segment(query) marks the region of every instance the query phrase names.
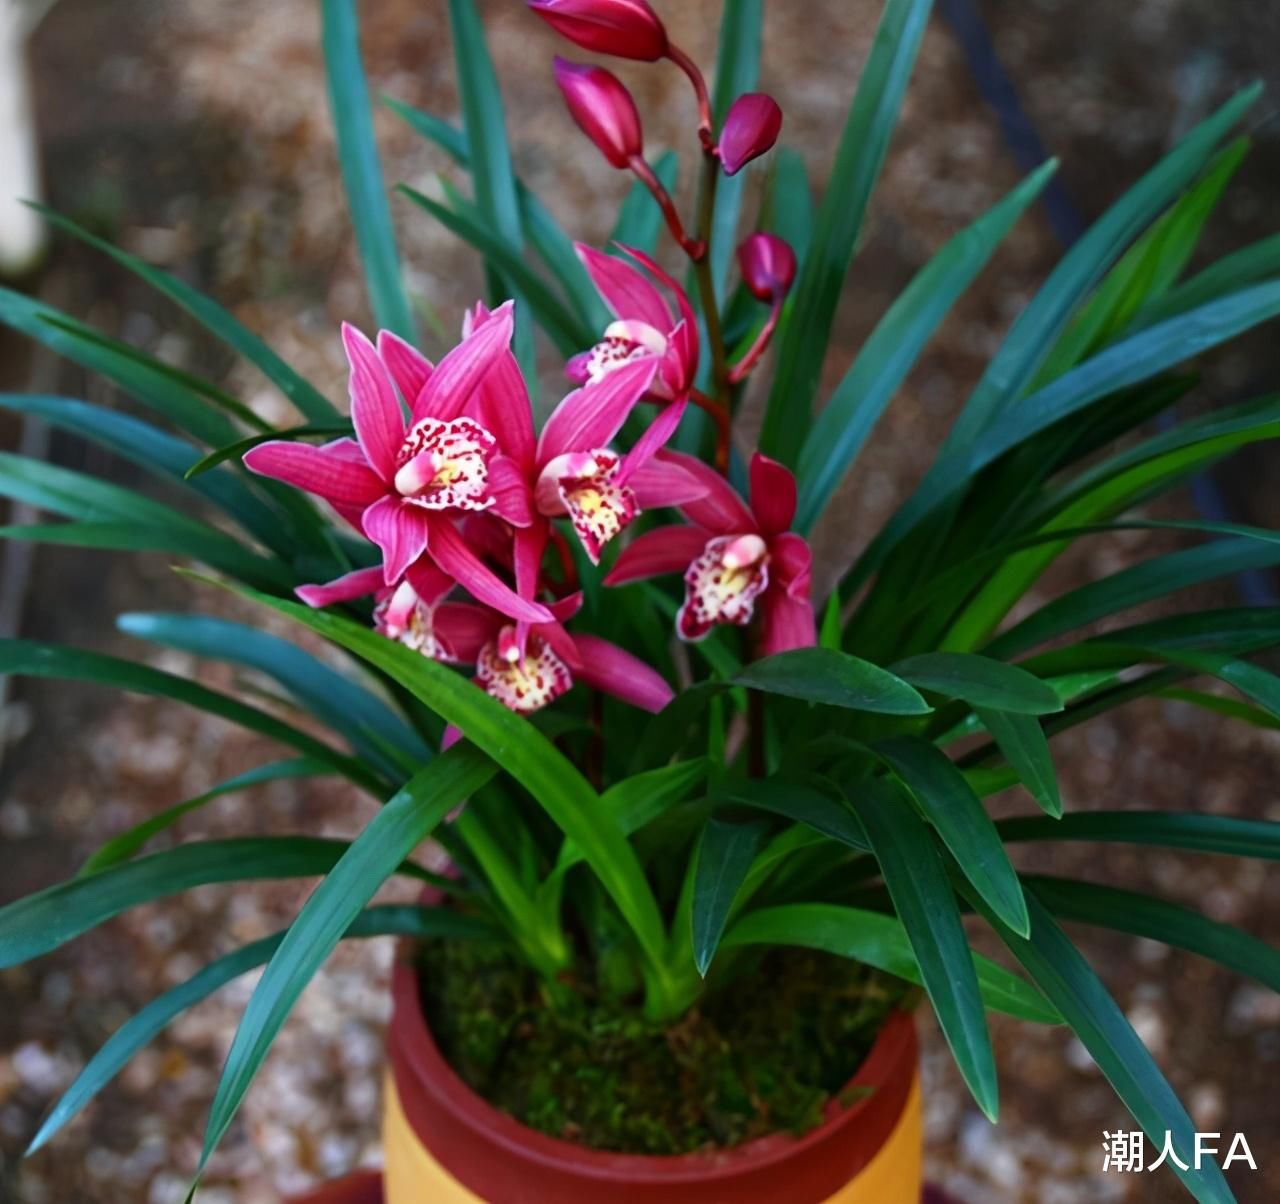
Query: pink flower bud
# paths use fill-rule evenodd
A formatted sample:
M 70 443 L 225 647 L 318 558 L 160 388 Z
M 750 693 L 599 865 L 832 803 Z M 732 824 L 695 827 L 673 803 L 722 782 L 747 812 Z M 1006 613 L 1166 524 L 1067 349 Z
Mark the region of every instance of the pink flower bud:
M 731 107 L 725 121 L 719 142 L 722 166 L 726 174 L 732 176 L 749 162 L 769 151 L 777 140 L 782 124 L 782 111 L 772 97 L 763 93 L 749 93 L 738 97 Z
M 528 0 L 529 7 L 559 33 L 583 49 L 633 60 L 655 61 L 665 56 L 669 47 L 665 27 L 646 0 Z
M 600 67 L 571 63 L 557 56 L 554 67 L 555 77 L 575 121 L 614 167 L 626 169 L 630 160 L 642 154 L 643 143 L 640 119 L 634 100 L 623 84 L 611 73 Z
M 773 234 L 759 231 L 746 239 L 737 250 L 741 275 L 749 290 L 756 298 L 767 303 L 773 303 L 785 297 L 794 280 L 797 265 L 794 252 L 787 242 Z

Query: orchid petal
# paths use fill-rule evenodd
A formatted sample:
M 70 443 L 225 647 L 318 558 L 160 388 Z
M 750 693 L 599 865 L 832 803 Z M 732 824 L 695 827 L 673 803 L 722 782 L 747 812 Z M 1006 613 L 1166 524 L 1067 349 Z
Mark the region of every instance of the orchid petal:
M 799 600 L 808 600 L 811 582 L 812 553 L 808 543 L 803 537 L 793 533 L 786 533 L 773 538 L 770 544 L 770 554 L 774 569 L 774 578 L 778 585 L 786 590 L 790 596 Z
M 541 465 L 562 454 L 605 447 L 617 433 L 636 404 L 649 388 L 657 371 L 658 360 L 650 358 L 625 365 L 597 382 L 570 393 L 550 416 L 539 439 L 537 458 Z
M 298 597 L 308 605 L 317 609 L 374 594 L 385 585 L 381 566 L 373 566 L 348 573 L 328 583 L 299 586 L 295 591 Z
M 714 533 L 703 528 L 677 525 L 650 531 L 636 538 L 622 550 L 613 568 L 603 581 L 606 586 L 615 586 L 672 573 L 683 573 L 694 559 L 702 553 Z
M 694 524 L 706 527 L 719 534 L 739 534 L 757 531 L 757 522 L 751 511 L 725 479 L 711 467 L 694 457 L 681 453 L 665 450 L 657 453 L 657 458 L 664 463 L 675 464 L 684 469 L 705 487 L 706 493 L 700 498 L 681 507 L 682 513 Z
M 675 433 L 687 408 L 688 400 L 680 400 L 663 407 L 659 414 L 644 432 L 624 458 L 618 473 L 617 481 L 619 485 L 629 484 L 632 475 L 639 469 L 644 467 Z
M 534 466 L 536 439 L 533 423 L 533 409 L 524 377 L 514 356 L 509 350 L 496 358 L 491 371 L 481 380 L 476 414 L 481 424 L 496 435 L 504 453 L 511 457 L 526 475 L 531 474 Z
M 456 582 L 434 564 L 427 555 L 416 560 L 406 571 L 406 578 L 420 599 L 428 605 L 434 607 L 454 588 Z
M 449 421 L 460 415 L 485 377 L 507 351 L 512 337 L 514 322 L 512 302 L 508 302 L 494 311 L 489 320 L 475 324 L 472 333 L 440 360 L 430 378 L 414 400 L 412 407 L 412 420 L 416 423 L 428 417 Z
M 366 507 L 385 495 L 385 486 L 363 460 L 358 463 L 343 452 L 292 441 L 273 440 L 256 446 L 244 454 L 243 461 L 252 472 L 282 481 L 344 507 Z
M 799 648 L 814 646 L 816 642 L 816 619 L 811 603 L 793 598 L 787 591 L 775 586 L 766 592 L 762 600 L 762 628 L 761 653 L 766 656 Z
M 390 481 L 395 472 L 397 458 L 405 437 L 404 417 L 390 377 L 375 348 L 363 334 L 348 323 L 342 325 L 342 337 L 350 367 L 349 383 L 351 415 L 359 443 L 370 465 L 384 481 Z
M 443 603 L 435 608 L 433 614 L 433 626 L 436 637 L 452 659 L 465 664 L 474 664 L 481 649 L 494 638 L 505 621 L 504 617 L 489 609 L 464 603 Z
M 648 278 L 637 269 L 619 258 L 602 253 L 582 243 L 577 243 L 575 250 L 608 308 L 618 319 L 639 319 L 665 334 L 674 326 L 672 314 L 660 292 Z
M 666 507 L 682 507 L 705 496 L 707 490 L 705 484 L 678 465 L 655 459 L 634 472 L 628 482 L 636 497 L 640 510 L 651 510 Z
M 391 376 L 406 405 L 410 405 L 417 397 L 434 370 L 432 363 L 416 349 L 391 331 L 383 330 L 378 333 L 376 345 L 378 353 Z
M 408 567 L 422 555 L 428 544 L 428 519 L 423 511 L 406 503 L 401 498 L 388 496 L 381 499 L 365 511 L 363 518 L 364 534 L 382 549 L 384 582 L 388 585 L 394 585 L 403 577 Z
M 551 613 L 543 605 L 522 598 L 496 576 L 473 552 L 455 529 L 448 522 L 439 522 L 432 526 L 429 552 L 439 567 L 451 576 L 476 599 L 515 620 L 539 623 L 551 621 Z
M 592 355 L 592 351 L 584 351 L 574 355 L 565 364 L 565 375 L 573 384 L 581 386 L 587 383 L 590 378 L 590 372 L 589 367 Z
M 758 452 L 752 456 L 749 470 L 751 506 L 763 534 L 772 535 L 786 531 L 793 521 L 796 509 L 797 489 L 795 476 L 785 466 Z
M 514 526 L 523 528 L 533 524 L 534 518 L 531 491 L 524 476 L 514 462 L 508 457 L 499 455 L 494 457 L 488 465 L 488 487 L 493 500 L 492 511 Z
M 521 597 L 532 599 L 537 592 L 541 573 L 541 567 L 550 531 L 550 524 L 538 516 L 532 526 L 515 531 L 513 541 L 513 558 L 517 592 Z
M 616 645 L 592 635 L 575 635 L 575 639 L 582 664 L 575 674 L 581 681 L 651 713 L 658 713 L 674 698 L 674 692 L 664 678 L 653 668 Z

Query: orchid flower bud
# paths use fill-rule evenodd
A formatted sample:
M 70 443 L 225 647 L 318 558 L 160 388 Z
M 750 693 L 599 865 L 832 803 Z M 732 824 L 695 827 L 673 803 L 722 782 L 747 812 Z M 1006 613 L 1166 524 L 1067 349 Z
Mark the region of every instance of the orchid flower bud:
M 763 93 L 749 93 L 739 97 L 733 103 L 725 120 L 719 143 L 722 166 L 726 174 L 732 176 L 748 163 L 769 151 L 776 143 L 782 124 L 782 111 L 772 97 Z
M 776 304 L 786 296 L 795 278 L 797 264 L 794 252 L 787 242 L 775 235 L 764 232 L 757 232 L 748 237 L 738 248 L 739 267 L 744 282 L 753 296 L 766 303 Z
M 643 152 L 643 139 L 639 115 L 634 100 L 623 84 L 611 73 L 600 67 L 572 63 L 557 57 L 554 66 L 555 77 L 575 121 L 614 167 L 626 168 Z
M 657 61 L 668 53 L 668 38 L 663 24 L 646 0 L 528 0 L 528 6 L 561 35 L 585 50 L 640 61 Z

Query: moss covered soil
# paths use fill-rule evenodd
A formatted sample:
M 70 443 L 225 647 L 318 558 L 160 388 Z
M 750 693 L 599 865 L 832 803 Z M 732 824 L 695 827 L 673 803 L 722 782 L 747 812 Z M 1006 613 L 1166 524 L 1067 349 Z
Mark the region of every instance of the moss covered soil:
M 473 1091 L 533 1129 L 602 1151 L 667 1155 L 727 1147 L 776 1131 L 804 1132 L 820 1122 L 826 1102 L 841 1093 L 864 1060 L 890 1011 L 910 1003 L 911 988 L 866 966 L 802 949 L 777 951 L 761 957 L 672 1026 L 648 1022 L 634 1005 L 608 998 L 580 981 L 557 993 L 553 1006 L 540 979 L 505 949 L 468 943 L 430 942 L 421 952 L 421 979 L 427 1020 L 443 1054 Z

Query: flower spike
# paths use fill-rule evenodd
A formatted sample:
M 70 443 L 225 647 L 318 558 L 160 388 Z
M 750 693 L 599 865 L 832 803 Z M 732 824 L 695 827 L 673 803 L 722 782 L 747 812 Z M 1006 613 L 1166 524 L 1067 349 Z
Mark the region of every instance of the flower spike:
M 528 0 L 528 7 L 560 34 L 581 48 L 595 52 L 638 61 L 657 61 L 668 54 L 668 38 L 663 24 L 646 0 Z

